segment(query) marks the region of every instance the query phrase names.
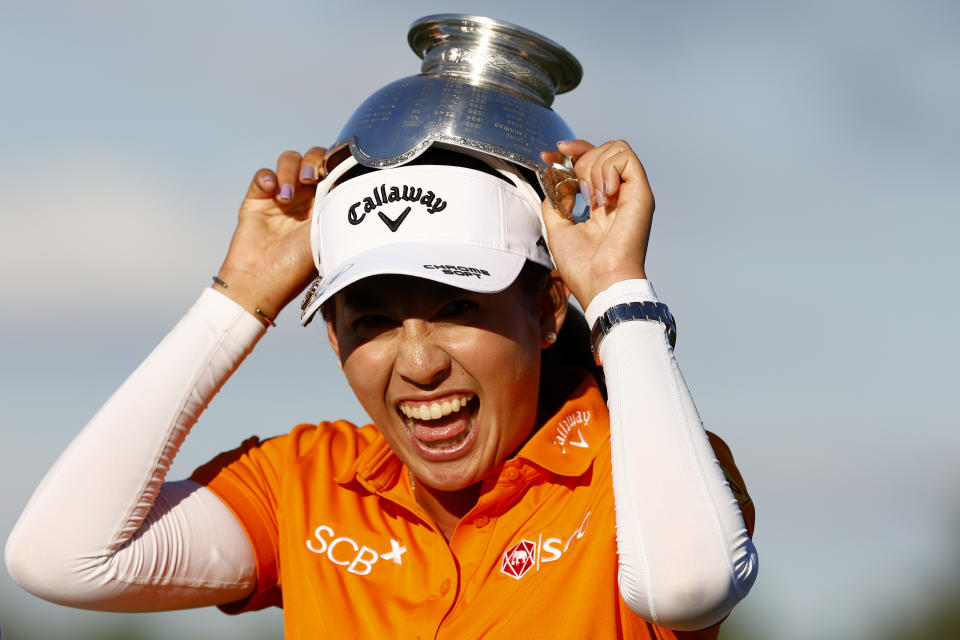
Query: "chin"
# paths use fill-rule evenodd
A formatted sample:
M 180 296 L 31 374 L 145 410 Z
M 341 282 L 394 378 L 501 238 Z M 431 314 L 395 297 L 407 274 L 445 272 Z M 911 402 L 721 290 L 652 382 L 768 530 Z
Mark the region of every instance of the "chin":
M 481 474 L 474 470 L 463 468 L 450 468 L 456 465 L 438 465 L 434 463 L 428 466 L 421 475 L 414 471 L 418 481 L 436 491 L 453 492 L 462 490 L 481 482 L 486 474 Z

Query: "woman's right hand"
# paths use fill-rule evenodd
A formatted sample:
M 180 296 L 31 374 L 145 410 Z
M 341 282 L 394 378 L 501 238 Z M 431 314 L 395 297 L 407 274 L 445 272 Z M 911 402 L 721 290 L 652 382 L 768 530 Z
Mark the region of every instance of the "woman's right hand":
M 326 150 L 315 146 L 303 155 L 294 151 L 286 151 L 279 156 L 275 171 L 264 168 L 256 172 L 240 208 L 238 222 L 226 257 L 217 275 L 229 286 L 224 288 L 218 284 L 212 285 L 266 323 L 256 312 L 258 308 L 271 319 L 316 276 L 309 242 L 309 221 L 321 164 Z
M 585 310 L 596 295 L 616 282 L 629 279 L 645 279 L 645 260 L 655 202 L 644 168 L 633 149 L 623 140 L 610 141 L 595 147 L 584 139 L 558 142 L 558 151 L 574 161 L 574 170 L 585 198 L 590 203 L 590 218 L 579 225 L 555 210 L 549 201 L 544 201 L 542 208 L 549 246 L 562 279 Z M 545 162 L 559 161 L 559 153 L 550 151 L 543 154 Z

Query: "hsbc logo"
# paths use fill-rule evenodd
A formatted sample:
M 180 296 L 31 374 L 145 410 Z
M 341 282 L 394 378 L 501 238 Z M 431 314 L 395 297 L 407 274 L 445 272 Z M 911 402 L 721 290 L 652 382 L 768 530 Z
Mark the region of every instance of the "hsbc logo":
M 390 550 L 379 552 L 365 545 L 361 545 L 350 537 L 336 535 L 332 527 L 325 525 L 320 525 L 314 531 L 313 537 L 306 540 L 306 546 L 310 552 L 326 557 L 328 561 L 345 568 L 350 573 L 357 575 L 368 575 L 376 563 L 381 560 L 391 561 L 396 565 L 402 565 L 402 556 L 407 549 L 394 539 L 390 538 Z
M 519 580 L 532 569 L 539 571 L 542 564 L 558 561 L 571 547 L 574 543 L 585 535 L 591 513 L 588 512 L 574 532 L 565 539 L 556 537 L 550 537 L 544 538 L 543 534 L 539 535 L 536 542 L 525 539 L 521 540 L 502 554 L 500 572 L 512 578 Z

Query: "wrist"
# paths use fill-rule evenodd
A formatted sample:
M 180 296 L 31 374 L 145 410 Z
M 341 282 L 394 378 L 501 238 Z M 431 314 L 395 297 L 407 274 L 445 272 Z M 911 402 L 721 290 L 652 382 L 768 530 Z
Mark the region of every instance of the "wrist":
M 630 281 L 646 281 L 646 276 L 645 271 L 641 268 L 617 271 L 605 274 L 592 280 L 587 288 L 573 292 L 583 309 L 587 308 L 592 304 L 594 299 L 603 292 L 608 290 L 619 282 Z
M 244 309 L 266 327 L 273 326 L 273 322 L 284 304 L 275 302 L 268 289 L 263 288 L 262 283 L 251 279 L 245 272 L 222 268 L 215 277 L 211 288 L 229 298 Z

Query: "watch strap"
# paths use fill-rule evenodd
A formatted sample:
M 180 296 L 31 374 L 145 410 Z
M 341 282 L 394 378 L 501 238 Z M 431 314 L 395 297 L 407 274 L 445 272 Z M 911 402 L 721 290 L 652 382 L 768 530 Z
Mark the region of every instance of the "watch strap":
M 617 324 L 628 321 L 638 320 L 658 322 L 664 325 L 671 348 L 675 347 L 677 330 L 675 320 L 666 305 L 658 302 L 648 301 L 616 304 L 610 307 L 599 316 L 593 326 L 590 338 L 592 352 L 598 365 L 602 364 L 599 357 L 599 347 L 602 340 Z

